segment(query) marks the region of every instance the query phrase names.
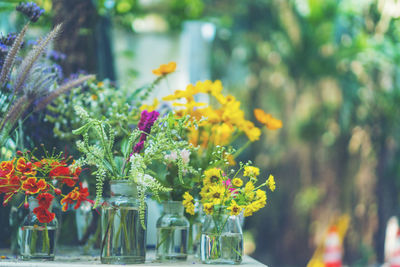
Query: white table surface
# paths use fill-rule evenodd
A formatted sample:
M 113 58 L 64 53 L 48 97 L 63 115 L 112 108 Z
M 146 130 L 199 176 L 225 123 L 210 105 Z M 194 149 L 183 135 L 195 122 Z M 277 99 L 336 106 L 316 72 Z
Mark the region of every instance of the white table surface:
M 15 267 L 59 267 L 70 266 L 74 267 L 95 266 L 122 266 L 120 265 L 104 265 L 100 263 L 100 257 L 83 256 L 75 255 L 68 256 L 64 255 L 62 256 L 58 254 L 63 253 L 59 249 L 54 261 L 23 261 L 11 256 L 6 252 L 0 250 L 0 255 L 5 255 L 8 257 L 5 259 L 0 259 L 0 266 Z M 181 267 L 197 265 L 198 266 L 228 266 L 226 265 L 209 265 L 203 264 L 197 259 L 193 257 L 189 257 L 187 261 L 183 262 L 179 262 L 159 263 L 154 261 L 155 257 L 154 251 L 149 250 L 151 251 L 147 251 L 145 264 L 136 264 L 139 266 L 183 266 Z M 248 256 L 244 256 L 243 261 L 240 266 L 267 266 Z

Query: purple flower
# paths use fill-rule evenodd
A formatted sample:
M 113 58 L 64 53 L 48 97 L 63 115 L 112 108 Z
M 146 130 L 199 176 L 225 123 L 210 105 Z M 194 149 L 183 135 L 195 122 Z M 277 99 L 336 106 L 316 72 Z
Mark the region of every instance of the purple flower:
M 133 153 L 140 153 L 144 146 L 144 142 L 146 141 L 147 137 L 151 130 L 151 128 L 154 124 L 155 120 L 156 121 L 160 114 L 156 111 L 148 112 L 147 110 L 143 110 L 141 114 L 141 116 L 140 120 L 138 124 L 138 129 L 143 132 L 140 137 L 140 138 L 139 142 L 135 145 L 133 149 Z
M 31 2 L 26 2 L 28 3 L 20 3 L 16 8 L 16 10 L 22 13 L 27 16 L 30 20 L 33 23 L 37 21 L 44 12 L 45 10 L 41 8 L 35 3 Z
M 133 149 L 133 153 L 140 153 L 144 146 L 144 141 L 141 141 L 139 142 L 135 145 Z

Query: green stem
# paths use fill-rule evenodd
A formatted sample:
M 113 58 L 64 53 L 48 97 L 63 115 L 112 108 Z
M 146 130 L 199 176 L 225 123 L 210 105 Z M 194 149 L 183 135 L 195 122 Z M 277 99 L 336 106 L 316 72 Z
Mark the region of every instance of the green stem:
M 31 243 L 30 248 L 30 254 L 32 254 L 32 255 L 36 253 L 36 249 L 37 235 L 38 234 L 36 229 L 34 228 L 33 230 Z
M 241 147 L 241 148 L 237 150 L 233 156 L 234 159 L 235 157 L 235 159 L 249 146 L 252 142 L 249 140 L 248 140 L 245 145 Z
M 127 228 L 126 221 L 127 212 L 130 212 L 127 210 L 121 210 L 121 214 L 123 212 L 121 219 L 122 220 L 121 224 L 122 223 L 124 229 L 124 233 L 125 241 L 128 254 L 129 253 L 131 249 L 130 246 L 130 242 Z
M 47 249 L 47 254 L 50 254 L 50 247 L 49 240 L 49 236 L 47 224 L 48 223 L 44 224 L 44 229 L 45 227 L 44 232 L 43 241 L 42 252 L 45 253 Z

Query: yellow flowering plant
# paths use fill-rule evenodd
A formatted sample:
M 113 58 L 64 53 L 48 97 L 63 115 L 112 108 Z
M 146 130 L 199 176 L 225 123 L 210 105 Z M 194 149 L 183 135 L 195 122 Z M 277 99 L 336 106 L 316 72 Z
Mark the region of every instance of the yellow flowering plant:
M 231 177 L 220 169 L 215 167 L 206 170 L 203 174 L 202 186 L 200 194 L 205 214 L 211 215 L 228 212 L 232 215 L 239 215 L 242 211 L 245 217 L 252 215 L 266 205 L 267 196 L 266 191 L 262 188 L 267 188 L 273 192 L 276 188 L 274 176 L 270 175 L 263 183 L 257 185 L 260 172 L 259 168 L 250 165 L 250 163 L 246 164 L 240 163 L 239 171 L 231 172 Z M 183 194 L 183 204 L 188 214 L 194 214 L 194 200 L 188 191 Z
M 241 102 L 236 99 L 233 95 L 224 95 L 222 82 L 218 80 L 214 81 L 207 80 L 205 81 L 200 81 L 195 84 L 189 84 L 185 90 L 176 90 L 173 94 L 163 98 L 164 101 L 171 101 L 176 110 L 175 113 L 177 117 L 189 116 L 192 121 L 197 122 L 186 128 L 189 142 L 199 147 L 198 154 L 199 159 L 204 161 L 200 164 L 203 168 L 209 164 L 212 153 L 219 146 L 224 146 L 228 147 L 239 137 L 244 134 L 248 140 L 245 145 L 237 150 L 234 154 L 226 153 L 224 156 L 233 166 L 235 163 L 234 159 L 248 146 L 253 142 L 259 140 L 261 133 L 261 129 L 255 126 L 255 124 L 245 118 L 245 114 L 241 107 Z M 257 120 L 271 130 L 275 130 L 282 127 L 282 122 L 274 118 L 260 109 L 255 109 L 254 114 Z M 199 98 L 208 99 L 207 103 L 198 101 Z
M 209 258 L 215 260 L 220 259 L 222 251 L 219 247 L 222 242 L 222 236 L 231 231 L 229 236 L 235 236 L 235 224 L 239 224 L 237 216 L 243 212 L 244 217 L 250 216 L 265 206 L 267 202 L 267 194 L 265 189 L 267 188 L 271 191 L 275 191 L 275 181 L 272 175 L 260 184 L 258 180 L 261 171 L 250 163 L 244 164 L 240 163 L 240 168 L 236 172 L 232 170 L 229 174 L 224 172 L 222 169 L 214 167 L 205 170 L 202 177 L 202 185 L 200 194 L 204 212 L 208 215 L 202 227 L 202 238 L 208 239 L 213 241 L 208 244 Z M 183 204 L 187 213 L 194 214 L 194 198 L 186 191 L 183 196 Z M 224 251 L 232 251 L 240 263 L 242 255 L 242 248 L 239 243 L 233 241 Z M 228 229 L 233 226 L 232 230 Z

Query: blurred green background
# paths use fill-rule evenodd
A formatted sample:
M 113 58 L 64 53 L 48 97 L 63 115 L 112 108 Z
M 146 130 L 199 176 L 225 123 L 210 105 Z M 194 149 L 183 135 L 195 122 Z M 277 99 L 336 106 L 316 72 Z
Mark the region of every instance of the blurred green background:
M 98 79 L 109 78 L 125 89 L 136 88 L 152 78 L 151 70 L 163 62 L 176 61 L 179 67 L 167 87 L 155 93 L 164 96 L 176 89 L 182 89 L 188 83 L 206 79 L 222 79 L 226 91 L 236 95 L 251 118 L 251 109 L 261 108 L 283 121 L 284 126 L 281 130 L 264 134 L 262 140 L 251 147 L 243 154 L 241 160 L 252 160 L 261 167 L 263 174 L 274 173 L 279 190 L 269 196 L 269 206 L 245 221 L 246 249 L 253 257 L 271 266 L 305 266 L 332 220 L 345 212 L 351 216 L 351 223 L 344 245 L 344 261 L 351 266 L 364 266 L 383 261 L 385 230 L 388 218 L 399 213 L 400 163 L 399 135 L 400 129 L 400 4 L 395 0 L 175 0 L 37 0 L 38 4 L 46 9 L 46 13 L 33 28 L 31 36 L 49 29 L 56 23 L 64 22 L 63 34 L 56 41 L 54 49 L 67 54 L 67 59 L 61 64 L 66 75 L 82 70 L 97 74 Z M 22 24 L 13 10 L 18 1 L 0 1 L 0 32 L 18 31 Z M 33 139 L 33 145 L 38 145 L 41 141 Z

